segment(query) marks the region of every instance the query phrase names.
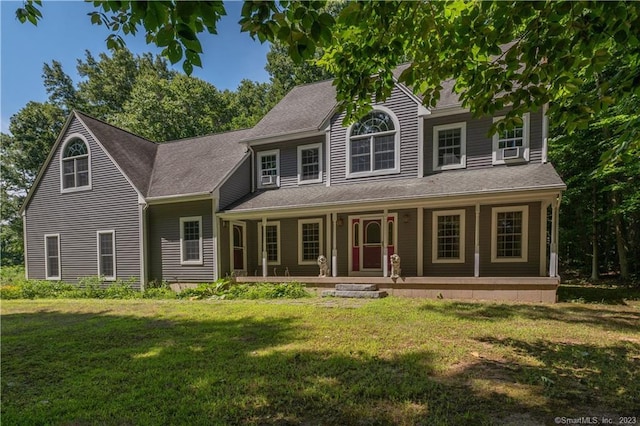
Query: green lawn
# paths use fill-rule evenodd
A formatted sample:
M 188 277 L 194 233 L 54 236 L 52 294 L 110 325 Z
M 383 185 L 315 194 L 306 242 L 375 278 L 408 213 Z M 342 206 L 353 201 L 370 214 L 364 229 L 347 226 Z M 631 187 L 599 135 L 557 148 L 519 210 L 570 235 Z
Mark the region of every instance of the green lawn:
M 2 409 L 2 424 L 125 425 L 295 424 L 318 425 L 382 424 L 553 424 L 556 416 L 617 416 L 640 415 L 640 302 L 623 301 L 617 305 L 589 304 L 496 304 L 389 298 L 370 301 L 313 298 L 282 301 L 91 300 L 2 300 Z

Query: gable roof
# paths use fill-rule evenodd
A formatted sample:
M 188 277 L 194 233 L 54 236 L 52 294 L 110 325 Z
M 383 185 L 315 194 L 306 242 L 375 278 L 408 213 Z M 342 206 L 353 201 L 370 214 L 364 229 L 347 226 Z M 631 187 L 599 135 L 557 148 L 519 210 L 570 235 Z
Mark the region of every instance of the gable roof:
M 322 131 L 322 127 L 337 109 L 336 90 L 332 79 L 319 82 L 296 86 L 265 115 L 247 134 L 241 141 L 248 142 L 274 141 L 287 136 L 292 137 L 307 135 L 313 132 L 318 133 Z M 443 88 L 440 92 L 440 98 L 434 110 L 440 110 L 460 106 L 459 96 L 453 90 L 455 80 L 451 79 L 442 83 Z M 409 67 L 411 63 L 407 63 L 399 65 L 393 72 L 397 85 L 418 104 L 422 105 L 422 98 L 397 80 L 401 73 Z
M 221 184 L 248 154 L 244 145 L 238 142 L 247 135 L 249 130 L 245 129 L 158 144 L 153 170 L 147 195 L 151 198 L 211 193 Z
M 144 197 L 175 197 L 200 193 L 211 193 L 223 183 L 248 154 L 244 146 L 238 142 L 247 135 L 248 130 L 241 130 L 186 139 L 158 144 L 92 117 L 79 111 L 73 111 L 67 118 L 59 135 L 28 193 L 21 208 L 21 213 L 26 209 L 34 192 L 59 146 L 63 141 L 70 125 L 75 117 L 89 131 L 138 193 Z
M 245 136 L 244 141 L 254 141 L 274 137 L 321 130 L 322 125 L 333 112 L 337 104 L 336 99 L 336 92 L 332 79 L 319 82 L 296 86 L 265 115 Z
M 89 116 L 78 111 L 73 112 L 104 148 L 113 159 L 117 165 L 140 193 L 144 196 L 148 191 L 158 144 Z
M 354 183 L 330 186 L 318 185 L 258 191 L 245 197 L 227 208 L 224 213 L 244 213 L 301 208 L 334 208 L 339 205 L 366 203 L 391 202 L 407 200 L 506 193 L 521 191 L 552 189 L 565 190 L 566 186 L 550 163 L 507 166 L 470 170 L 458 170 L 435 174 L 421 178 L 415 178 Z

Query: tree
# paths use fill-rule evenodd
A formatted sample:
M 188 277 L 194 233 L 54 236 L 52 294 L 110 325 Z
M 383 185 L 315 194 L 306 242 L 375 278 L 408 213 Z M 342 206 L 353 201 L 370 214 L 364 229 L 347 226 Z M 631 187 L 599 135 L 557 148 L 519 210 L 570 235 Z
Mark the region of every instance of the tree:
M 229 127 L 231 129 L 251 128 L 282 98 L 281 92 L 274 90 L 272 84 L 255 82 L 247 79 L 243 79 L 235 91 L 225 91 L 223 94 L 228 104 L 230 120 Z
M 231 119 L 229 115 L 226 100 L 214 86 L 202 80 L 181 74 L 177 75 L 171 79 L 159 79 L 156 74 L 147 73 L 138 78 L 127 99 L 123 104 L 122 111 L 114 115 L 112 122 L 116 125 L 124 128 L 134 133 L 154 141 L 174 140 L 222 131 L 229 130 Z
M 512 108 L 495 130 L 517 123 L 524 112 L 537 109 L 548 103 L 569 132 L 586 126 L 602 109 L 630 94 L 640 94 L 640 2 L 549 2 L 455 1 L 441 2 L 372 1 L 348 3 L 335 18 L 328 12 L 324 1 L 245 2 L 242 10 L 241 29 L 262 41 L 281 42 L 295 63 L 312 58 L 320 48 L 323 52 L 319 63 L 335 76 L 338 101 L 348 120 L 356 119 L 370 108 L 371 99 L 383 100 L 389 95 L 394 83 L 393 71 L 403 61 L 412 63 L 397 79 L 423 97 L 425 105 L 434 105 L 439 98 L 442 81 L 456 79 L 454 90 L 459 93 L 464 106 L 477 115 L 491 114 L 509 104 Z M 93 23 L 105 25 L 114 32 L 107 42 L 111 48 L 124 43 L 116 34 L 121 29 L 126 35 L 144 29 L 147 42 L 166 48 L 163 53 L 174 63 L 181 61 L 187 73 L 200 63 L 201 45 L 197 37 L 204 31 L 215 34 L 217 21 L 225 12 L 222 2 L 148 2 L 99 0 L 94 2 L 97 10 L 91 17 Z M 577 109 L 563 110 L 557 106 L 560 100 L 569 96 L 575 97 L 582 82 L 589 79 L 606 66 L 619 60 L 633 65 L 631 72 L 618 74 L 611 83 L 603 85 L 601 96 Z M 612 153 L 619 154 L 640 143 L 639 129 L 635 127 L 619 139 Z M 16 11 L 20 21 L 36 23 L 41 15 L 34 1 L 27 0 L 24 6 Z
M 569 261 L 568 267 L 585 271 L 591 267 L 591 279 L 598 280 L 601 272 L 618 271 L 621 278 L 627 280 L 640 271 L 640 181 L 640 149 L 630 149 L 624 152 L 620 161 L 608 162 L 605 168 L 599 166 L 601 156 L 611 148 L 630 125 L 636 122 L 640 116 L 640 97 L 630 96 L 608 109 L 601 111 L 587 128 L 578 130 L 572 134 L 566 134 L 561 126 L 555 125 L 551 130 L 554 135 L 550 147 L 550 157 L 567 184 L 568 188 L 563 197 L 561 220 L 561 239 L 563 257 Z M 618 71 L 612 66 L 596 79 L 586 82 L 580 90 L 587 96 L 596 96 L 598 85 L 609 78 L 610 74 Z
M 37 173 L 47 156 L 60 131 L 65 119 L 65 113 L 59 106 L 49 103 L 30 102 L 19 112 L 10 119 L 9 129 L 12 135 L 2 134 L 2 143 L 0 147 L 0 237 L 0 258 L 2 265 L 18 264 L 23 262 L 22 218 L 18 213 L 26 195 L 26 191 L 34 181 Z

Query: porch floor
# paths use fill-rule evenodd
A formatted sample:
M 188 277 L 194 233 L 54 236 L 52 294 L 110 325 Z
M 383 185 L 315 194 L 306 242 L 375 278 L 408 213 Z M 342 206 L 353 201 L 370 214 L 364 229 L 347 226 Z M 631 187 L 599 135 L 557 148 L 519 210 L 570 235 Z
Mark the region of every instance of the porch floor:
M 237 276 L 235 281 L 242 283 L 273 282 L 271 283 L 292 282 L 305 283 L 309 288 L 319 290 L 333 287 L 337 284 L 376 284 L 379 289 L 387 291 L 391 295 L 409 297 L 418 297 L 452 299 L 495 300 L 503 300 L 554 303 L 556 299 L 556 292 L 560 279 L 556 277 L 400 277 L 394 282 L 390 277 L 343 277 L 291 276 Z

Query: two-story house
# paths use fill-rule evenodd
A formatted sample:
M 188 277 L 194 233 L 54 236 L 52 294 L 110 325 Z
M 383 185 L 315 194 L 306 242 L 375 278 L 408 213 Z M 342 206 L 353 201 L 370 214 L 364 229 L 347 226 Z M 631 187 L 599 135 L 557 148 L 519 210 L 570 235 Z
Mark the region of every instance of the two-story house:
M 211 281 L 232 274 L 241 282 L 299 280 L 320 288 L 339 282 L 372 282 L 399 295 L 461 298 L 508 299 L 554 302 L 558 283 L 557 262 L 558 207 L 565 185 L 546 158 L 548 122 L 543 110 L 524 115 L 522 126 L 489 137 L 489 128 L 498 117 L 472 118 L 446 83 L 438 106 L 428 109 L 403 85 L 397 84 L 390 97 L 357 122 L 344 127 L 331 80 L 295 87 L 254 128 L 161 144 L 153 143 L 75 111 L 69 118 L 23 206 L 28 277 L 74 282 L 81 276 L 100 275 L 108 279 L 135 277 L 142 286 L 151 279 L 183 283 Z M 390 255 L 400 255 L 402 278 L 391 280 Z M 317 259 L 322 254 L 328 259 L 331 276 L 319 279 Z

